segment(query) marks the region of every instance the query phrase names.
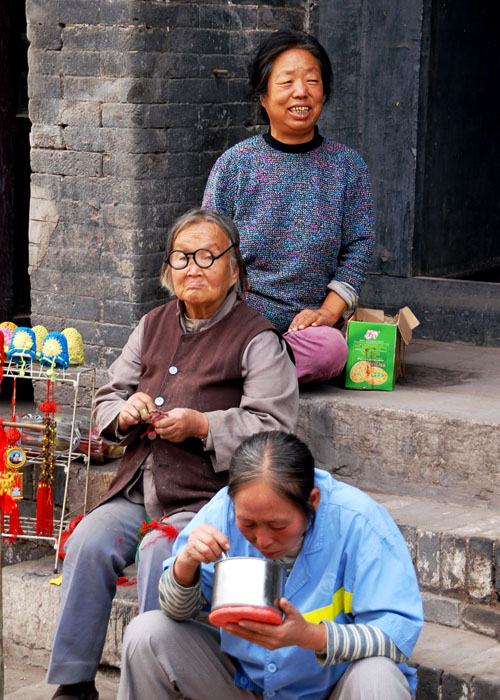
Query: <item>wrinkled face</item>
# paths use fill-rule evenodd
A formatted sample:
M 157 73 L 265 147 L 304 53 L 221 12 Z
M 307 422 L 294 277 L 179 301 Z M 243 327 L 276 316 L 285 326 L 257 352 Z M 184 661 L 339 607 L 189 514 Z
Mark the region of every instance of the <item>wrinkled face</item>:
M 304 49 L 294 48 L 279 54 L 275 60 L 268 82 L 267 94 L 261 97 L 261 103 L 268 115 L 271 127 L 271 133 L 274 138 L 285 143 L 294 144 L 306 142 L 313 138 L 315 125 L 322 111 L 323 105 L 323 88 L 320 64 L 314 56 Z
M 278 494 L 263 480 L 256 480 L 239 489 L 234 496 L 234 507 L 237 527 L 248 541 L 265 556 L 271 559 L 280 559 L 297 547 L 307 527 L 307 519 L 304 513 L 291 501 Z M 309 501 L 316 509 L 319 502 L 319 489 L 313 488 Z
M 211 317 L 223 303 L 229 289 L 238 279 L 239 271 L 237 265 L 231 272 L 231 251 L 229 251 L 207 268 L 198 267 L 190 255 L 187 267 L 181 270 L 171 269 L 171 277 L 175 294 L 185 305 L 186 315 L 190 318 L 202 319 Z M 221 253 L 231 245 L 224 231 L 212 222 L 201 221 L 188 226 L 178 233 L 173 242 L 172 249 L 181 250 L 187 253 L 191 253 L 201 248 L 209 250 L 215 256 Z

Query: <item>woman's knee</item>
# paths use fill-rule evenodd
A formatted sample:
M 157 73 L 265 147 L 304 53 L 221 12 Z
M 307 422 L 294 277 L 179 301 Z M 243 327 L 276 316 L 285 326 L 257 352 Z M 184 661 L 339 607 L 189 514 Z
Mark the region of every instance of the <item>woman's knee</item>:
M 410 693 L 408 683 L 404 675 L 393 661 L 384 657 L 370 657 L 352 663 L 348 668 L 339 682 L 337 691 L 332 697 L 336 700 L 410 700 Z
M 150 649 L 152 641 L 158 636 L 162 636 L 165 632 L 168 636 L 168 628 L 173 621 L 168 618 L 164 613 L 158 610 L 153 610 L 138 615 L 131 620 L 126 629 L 123 644 L 123 653 L 126 654 L 132 651 L 134 652 L 144 646 Z
M 310 326 L 302 330 L 288 333 L 285 336 L 294 353 L 297 367 L 297 375 L 300 381 L 304 382 L 311 381 L 325 381 L 339 375 L 346 363 L 348 351 L 347 344 L 342 334 L 338 329 L 325 326 Z

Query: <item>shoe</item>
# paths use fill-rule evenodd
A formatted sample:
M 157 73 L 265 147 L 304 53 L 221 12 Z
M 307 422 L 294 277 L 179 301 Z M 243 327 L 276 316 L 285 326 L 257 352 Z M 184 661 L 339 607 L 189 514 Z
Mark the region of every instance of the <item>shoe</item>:
M 69 685 L 60 685 L 52 697 L 52 700 L 98 700 L 99 694 L 95 687 L 95 683 L 93 680 Z

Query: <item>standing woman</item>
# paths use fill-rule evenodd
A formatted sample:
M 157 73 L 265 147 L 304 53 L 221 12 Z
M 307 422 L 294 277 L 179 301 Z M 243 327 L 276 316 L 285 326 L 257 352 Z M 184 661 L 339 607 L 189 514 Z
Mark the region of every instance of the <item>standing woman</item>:
M 245 300 L 269 319 L 286 337 L 294 352 L 300 382 L 326 380 L 341 373 L 347 357 L 347 346 L 342 334 L 337 328 L 345 311 L 354 308 L 371 259 L 374 241 L 372 198 L 368 170 L 362 158 L 352 149 L 321 136 L 316 125 L 331 91 L 332 71 L 327 52 L 313 36 L 292 31 L 278 31 L 263 42 L 249 68 L 249 81 L 252 93 L 258 98 L 270 128 L 267 134 L 247 139 L 226 151 L 214 165 L 205 190 L 203 206 L 230 215 L 240 231 L 242 252 L 251 285 Z

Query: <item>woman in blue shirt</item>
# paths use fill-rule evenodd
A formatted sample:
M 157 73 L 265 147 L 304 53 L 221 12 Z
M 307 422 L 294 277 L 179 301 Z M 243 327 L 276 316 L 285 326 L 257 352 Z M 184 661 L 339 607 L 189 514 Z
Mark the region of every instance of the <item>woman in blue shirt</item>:
M 157 700 L 184 696 L 197 700 L 219 698 L 272 697 L 282 700 L 313 700 L 359 698 L 366 700 L 408 700 L 416 685 L 415 671 L 406 665 L 422 625 L 422 607 L 415 574 L 405 541 L 387 511 L 355 487 L 338 482 L 327 472 L 314 468 L 314 460 L 306 445 L 293 435 L 272 431 L 252 436 L 238 447 L 231 460 L 229 486 L 218 493 L 181 532 L 160 581 L 160 601 L 163 611 L 152 611 L 136 617 L 129 626 L 124 643 L 119 700 Z M 247 620 L 230 624 L 220 631 L 194 619 L 205 601 L 211 601 L 215 561 L 228 549 L 231 555 L 275 559 L 287 569 L 285 596 L 279 602 L 285 618 L 279 626 Z

